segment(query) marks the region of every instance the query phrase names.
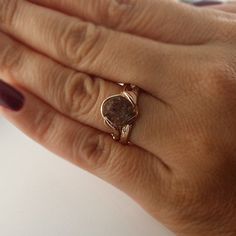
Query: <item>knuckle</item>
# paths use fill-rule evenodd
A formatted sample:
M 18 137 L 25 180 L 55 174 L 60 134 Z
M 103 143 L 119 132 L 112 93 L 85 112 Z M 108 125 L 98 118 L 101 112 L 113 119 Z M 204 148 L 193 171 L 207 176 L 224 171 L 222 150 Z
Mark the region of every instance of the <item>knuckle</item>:
M 235 42 L 235 35 L 236 37 L 235 30 L 236 29 L 235 25 L 228 24 L 230 25 L 224 25 L 222 28 L 217 31 L 216 32 L 216 37 L 219 41 L 224 42 Z
M 100 135 L 90 135 L 89 137 L 87 134 L 82 143 L 80 146 L 80 153 L 82 153 L 83 159 L 86 163 L 90 170 L 95 170 L 97 171 L 106 169 L 107 163 L 109 159 L 112 155 L 112 150 L 110 145 L 107 144 L 110 143 L 106 141 L 106 136 L 102 134 L 98 134 Z
M 0 38 L 0 67 L 6 69 L 12 70 L 18 68 L 20 65 L 21 60 L 23 56 L 23 50 L 20 49 L 17 45 L 7 44 L 3 42 L 2 44 Z
M 137 1 L 135 0 L 116 0 L 112 1 L 108 1 L 106 8 L 105 6 L 106 11 L 104 15 L 104 17 L 103 21 L 109 26 L 113 28 L 122 28 L 122 29 L 127 26 L 127 22 L 133 22 L 130 20 L 132 20 L 135 14 L 135 9 L 137 5 Z
M 78 64 L 83 65 L 81 64 L 89 59 L 89 63 L 96 59 L 96 56 L 100 51 L 104 44 L 98 42 L 101 42 L 102 28 L 95 25 L 91 23 L 82 23 L 80 22 L 75 24 L 71 24 L 67 29 L 67 30 L 63 32 L 60 38 L 59 43 L 57 50 L 60 57 L 64 58 L 69 64 L 75 67 L 78 67 Z
M 96 106 L 96 104 L 100 95 L 101 85 L 101 80 L 95 80 L 89 76 L 85 74 L 78 73 L 74 73 L 71 77 L 67 79 L 64 90 L 64 95 L 60 102 L 63 112 L 64 112 L 72 117 L 77 119 L 85 117 L 85 118 L 93 111 Z
M 5 25 L 11 25 L 13 21 L 14 17 L 18 7 L 19 1 L 17 0 L 2 0 L 0 3 L 0 24 Z
M 116 145 L 111 144 L 107 139 L 110 139 L 110 137 L 103 134 L 98 135 L 94 135 L 86 136 L 82 143 L 80 152 L 81 152 L 83 156 L 83 160 L 86 166 L 90 171 L 94 171 L 101 176 L 108 177 L 108 175 L 110 179 L 115 179 L 119 178 L 124 180 L 128 178 L 133 180 L 134 183 L 140 176 L 144 175 L 141 173 L 142 169 L 139 162 L 134 161 L 134 159 L 130 155 L 130 151 L 128 155 L 128 149 L 122 150 Z
M 56 118 L 54 112 L 48 109 L 49 110 L 39 110 L 35 118 L 35 120 L 32 128 L 35 136 L 38 142 L 44 143 L 53 142 L 53 141 L 55 137 L 53 136 L 56 136 L 54 131 L 56 131 L 55 118 Z
M 90 171 L 95 173 L 101 177 L 107 178 L 120 181 L 125 181 L 129 178 L 136 186 L 147 177 L 147 179 L 151 176 L 148 174 L 145 176 L 143 172 L 143 160 L 138 161 L 134 155 L 130 151 L 130 147 L 119 148 L 121 147 L 111 140 L 110 136 L 102 134 L 94 134 L 94 132 L 90 132 L 86 131 L 82 132 L 83 134 L 79 134 L 77 139 L 74 139 L 73 144 L 73 148 L 74 152 L 73 157 L 73 162 L 82 167 Z
M 215 92 L 219 95 L 228 95 L 227 91 L 231 86 L 231 88 L 235 88 L 236 71 L 235 70 L 233 66 L 225 60 L 222 60 L 212 69 L 210 79 L 211 89 L 209 85 L 209 89 L 213 90 L 213 92 Z
M 215 34 L 212 36 L 216 37 L 214 38 L 222 42 L 235 42 L 236 37 L 235 28 L 236 30 L 236 25 L 234 20 L 234 16 L 223 14 L 220 12 L 216 13 L 214 14 L 216 14 L 214 20 L 214 30 Z
M 217 57 L 213 58 L 210 62 L 206 63 L 209 65 L 203 70 L 203 75 L 201 79 L 199 79 L 199 86 L 203 92 L 207 94 L 212 95 L 211 97 L 220 98 L 222 98 L 222 95 L 227 95 L 227 90 L 230 89 L 235 89 L 236 81 L 235 59 L 228 55 L 223 55 L 218 54 Z

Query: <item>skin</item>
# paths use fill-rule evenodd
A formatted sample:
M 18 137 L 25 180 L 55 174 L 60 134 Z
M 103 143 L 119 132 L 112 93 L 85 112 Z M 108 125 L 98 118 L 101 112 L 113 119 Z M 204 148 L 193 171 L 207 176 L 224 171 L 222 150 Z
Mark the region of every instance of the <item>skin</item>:
M 18 113 L 2 107 L 0 113 L 33 139 L 60 156 L 112 184 L 126 193 L 141 205 L 148 212 L 178 235 L 188 236 L 203 235 L 236 235 L 236 108 L 236 25 L 235 4 L 205 8 L 196 8 L 170 0 L 102 0 L 34 0 L 30 1 L 16 0 L 0 0 L 0 77 L 20 91 L 26 97 L 24 106 Z M 121 89 L 117 82 L 137 84 L 142 90 L 139 99 L 140 116 L 130 136 L 133 146 L 125 146 L 113 141 L 109 135 L 110 131 L 103 123 L 100 111 L 101 102 L 110 95 L 119 94 Z

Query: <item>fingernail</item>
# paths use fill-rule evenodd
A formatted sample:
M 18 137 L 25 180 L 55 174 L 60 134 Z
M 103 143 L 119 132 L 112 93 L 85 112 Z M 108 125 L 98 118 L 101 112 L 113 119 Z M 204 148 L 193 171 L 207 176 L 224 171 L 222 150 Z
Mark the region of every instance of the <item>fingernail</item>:
M 0 105 L 13 111 L 20 111 L 24 104 L 24 96 L 14 88 L 4 82 L 0 79 Z
M 193 5 L 198 6 L 205 6 L 214 5 L 223 4 L 223 2 L 222 1 L 212 0 L 201 0 L 203 1 L 199 1 L 193 2 Z

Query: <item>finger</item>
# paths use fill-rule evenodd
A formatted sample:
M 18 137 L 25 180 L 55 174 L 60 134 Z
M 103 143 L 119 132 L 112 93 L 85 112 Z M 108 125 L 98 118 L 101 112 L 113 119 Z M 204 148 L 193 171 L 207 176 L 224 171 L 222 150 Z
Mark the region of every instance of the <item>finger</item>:
M 66 16 L 61 13 L 46 9 L 24 1 L 7 1 L 0 0 L 0 4 L 3 1 L 4 7 L 0 8 L 0 17 L 2 20 L 1 29 L 47 55 L 64 64 L 74 69 L 90 74 L 117 82 L 130 83 L 134 84 L 164 101 L 169 94 L 165 89 L 167 84 L 173 84 L 173 72 L 180 73 L 182 78 L 183 67 L 191 66 L 191 61 L 188 60 L 190 55 L 194 58 L 194 52 L 188 47 L 159 43 L 146 39 L 126 34 L 104 29 L 78 20 L 72 17 Z M 170 71 L 170 64 L 172 69 Z
M 100 109 L 101 105 L 106 98 L 116 94 L 120 94 L 121 90 L 121 86 L 104 80 L 99 78 L 93 78 L 89 76 L 64 67 L 56 62 L 14 41 L 4 34 L 0 34 L 0 72 L 6 78 L 12 78 L 18 83 L 45 101 L 60 112 L 68 117 L 106 133 L 110 133 L 112 131 L 105 126 Z M 148 151 L 157 155 L 166 146 L 163 137 L 172 132 L 171 117 L 173 116 L 172 111 L 166 104 L 146 93 L 140 93 L 139 100 L 140 116 L 133 129 L 130 139 L 132 143 Z
M 163 164 L 157 158 L 138 148 L 133 146 L 126 147 L 111 140 L 109 136 L 93 129 L 82 125 L 79 123 L 69 119 L 57 112 L 52 108 L 25 90 L 19 89 L 25 98 L 23 108 L 17 112 L 12 111 L 1 107 L 0 112 L 4 116 L 30 137 L 51 151 L 82 168 L 107 181 L 124 191 L 140 202 L 148 204 L 150 200 L 149 196 L 155 193 L 152 191 L 161 191 L 162 182 L 168 181 L 169 176 L 169 172 Z M 17 91 L 14 91 L 1 81 L 0 84 L 0 93 L 7 91 L 11 91 L 11 95 Z M 161 196 L 157 192 L 157 196 Z M 161 202 L 161 198 L 157 201 Z
M 88 21 L 114 29 L 151 38 L 159 41 L 184 44 L 199 44 L 212 38 L 212 32 L 216 32 L 216 28 L 214 22 L 217 19 L 212 14 L 212 19 L 208 13 L 207 25 L 205 22 L 206 15 L 202 12 L 187 5 L 181 4 L 177 1 L 169 0 L 145 0 L 147 1 L 139 0 L 118 1 L 104 0 L 72 0 L 68 1 L 48 0 L 30 0 L 30 1 L 41 5 L 59 10 L 68 14 L 82 18 Z

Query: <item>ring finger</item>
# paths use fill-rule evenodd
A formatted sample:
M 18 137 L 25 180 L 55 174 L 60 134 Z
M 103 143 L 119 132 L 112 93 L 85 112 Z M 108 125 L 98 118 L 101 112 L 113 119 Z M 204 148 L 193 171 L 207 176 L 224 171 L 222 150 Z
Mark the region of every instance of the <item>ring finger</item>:
M 121 92 L 121 87 L 118 85 L 99 78 L 92 78 L 89 76 L 64 67 L 56 62 L 27 48 L 11 39 L 4 34 L 0 34 L 0 75 L 9 80 L 12 79 L 44 100 L 59 111 L 67 116 L 84 124 L 105 132 L 112 131 L 104 125 L 102 117 L 100 113 L 100 108 L 103 101 L 107 97 Z M 165 147 L 163 137 L 167 134 L 169 135 L 172 131 L 171 125 L 172 110 L 168 109 L 168 106 L 147 93 L 142 93 L 139 99 L 140 117 L 133 129 L 130 140 L 134 144 L 158 156 L 157 150 L 160 151 Z M 156 148 L 160 144 L 160 149 Z

